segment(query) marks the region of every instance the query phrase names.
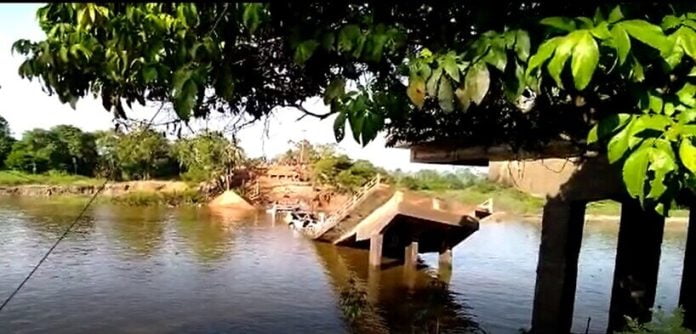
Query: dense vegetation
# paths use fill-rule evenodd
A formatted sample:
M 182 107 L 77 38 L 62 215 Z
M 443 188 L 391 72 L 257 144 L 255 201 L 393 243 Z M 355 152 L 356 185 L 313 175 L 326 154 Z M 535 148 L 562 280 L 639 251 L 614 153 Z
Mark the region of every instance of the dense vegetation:
M 6 120 L 0 117 L 0 167 L 26 174 L 4 173 L 2 177 L 6 184 L 19 184 L 34 180 L 38 183 L 64 183 L 63 181 L 77 179 L 64 174 L 91 177 L 100 177 L 115 180 L 146 180 L 154 178 L 181 178 L 188 181 L 207 181 L 230 171 L 244 161 L 244 155 L 237 145 L 215 132 L 205 132 L 191 138 L 181 138 L 172 142 L 159 132 L 141 127 L 125 133 L 110 131 L 85 132 L 75 127 L 67 125 L 59 125 L 47 130 L 36 129 L 25 132 L 19 140 L 12 138 Z
M 582 1 L 576 2 L 522 0 L 472 2 L 450 1 L 403 3 L 365 1 L 356 3 L 288 2 L 220 4 L 162 3 L 135 4 L 103 3 L 48 4 L 36 13 L 47 38 L 39 41 L 18 40 L 13 48 L 27 58 L 18 71 L 24 78 L 39 78 L 48 92 L 73 105 L 88 94 L 100 96 L 105 108 L 126 118 L 125 106 L 150 100 L 171 102 L 183 122 L 216 111 L 262 117 L 278 106 L 293 106 L 317 118 L 337 114 L 334 131 L 340 141 L 348 123 L 356 140 L 366 145 L 381 130 L 386 129 L 391 143 L 440 140 L 463 145 L 505 144 L 514 148 L 541 149 L 548 140 L 564 140 L 581 148 L 607 151 L 610 161 L 622 166 L 627 193 L 665 214 L 680 195 L 696 188 L 696 83 L 693 75 L 696 56 L 696 4 L 685 2 Z M 332 110 L 327 114 L 317 114 L 304 109 L 304 100 L 321 95 Z

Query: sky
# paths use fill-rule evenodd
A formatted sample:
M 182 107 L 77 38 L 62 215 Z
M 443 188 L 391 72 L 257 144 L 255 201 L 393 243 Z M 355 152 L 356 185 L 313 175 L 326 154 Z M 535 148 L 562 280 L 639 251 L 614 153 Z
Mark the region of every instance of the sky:
M 14 41 L 24 38 L 32 40 L 43 39 L 45 36 L 38 26 L 35 15 L 36 10 L 42 4 L 0 4 L 0 115 L 8 121 L 15 137 L 20 137 L 23 132 L 35 128 L 47 128 L 59 124 L 70 124 L 87 131 L 114 128 L 113 116 L 102 107 L 101 101 L 90 96 L 80 100 L 74 110 L 67 104 L 62 104 L 56 96 L 50 96 L 42 91 L 40 84 L 36 81 L 31 82 L 18 76 L 17 70 L 22 60 L 20 56 L 11 54 L 11 46 Z M 258 122 L 237 132 L 236 136 L 246 153 L 252 157 L 264 156 L 271 158 L 287 150 L 291 142 L 306 139 L 314 144 L 335 143 L 333 128 L 334 116 L 321 121 L 308 116 L 297 122 L 302 113 L 290 108 L 276 108 L 266 123 Z M 372 142 L 365 147 L 353 141 L 352 136 L 347 132 L 346 137 L 338 146 L 339 150 L 347 154 L 354 159 L 366 159 L 376 165 L 391 170 L 399 168 L 405 171 L 415 171 L 421 169 L 453 170 L 455 166 L 443 165 L 431 165 L 411 163 L 409 149 L 385 148 L 385 138 L 382 133 Z M 151 105 L 143 107 L 134 105 L 132 110 L 127 110 L 127 114 L 132 118 L 149 119 L 158 106 Z M 206 127 L 219 128 L 230 120 L 218 118 L 193 122 L 192 128 L 197 129 Z M 329 111 L 320 99 L 314 99 L 305 103 L 305 107 L 311 111 L 320 114 Z M 172 116 L 164 114 L 164 118 Z

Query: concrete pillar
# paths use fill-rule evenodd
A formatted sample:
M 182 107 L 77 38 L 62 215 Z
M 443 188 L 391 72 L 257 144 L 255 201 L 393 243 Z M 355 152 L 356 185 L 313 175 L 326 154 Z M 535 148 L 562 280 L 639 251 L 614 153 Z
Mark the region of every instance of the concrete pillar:
M 532 324 L 532 333 L 569 333 L 571 328 L 577 277 L 577 267 L 583 231 L 585 207 L 585 202 L 567 202 L 555 199 L 551 199 L 545 204 L 542 221 L 542 232 L 538 263 Z
M 438 275 L 441 281 L 445 282 L 445 283 L 449 284 L 452 274 L 452 262 L 453 258 L 451 249 L 448 248 L 440 252 L 439 256 L 438 267 Z
M 405 249 L 404 266 L 407 268 L 411 269 L 415 269 L 417 264 L 418 254 L 418 242 L 416 241 L 412 241 Z
M 658 274 L 659 263 L 664 229 L 664 218 L 651 209 L 644 210 L 637 201 L 630 201 L 622 204 L 620 225 L 610 311 L 608 332 L 625 329 L 626 324 L 625 315 L 643 322 L 651 321 L 651 309 L 654 304 Z
M 368 301 L 374 305 L 378 304 L 379 298 L 381 271 L 378 267 L 372 266 L 368 269 L 367 288 L 367 297 Z
M 442 202 L 440 199 L 436 198 L 432 198 L 432 208 L 435 210 L 442 210 Z
M 451 268 L 452 266 L 453 257 L 452 255 L 452 251 L 450 248 L 446 248 L 448 249 L 442 250 L 439 254 L 439 260 L 438 262 L 439 268 L 447 268 L 447 267 Z
M 370 240 L 369 261 L 369 265 L 373 267 L 380 267 L 381 265 L 382 252 L 383 238 L 383 234 L 378 234 L 371 237 Z
M 685 309 L 684 326 L 692 330 L 696 330 L 696 205 L 690 208 L 690 216 L 688 226 L 687 242 L 686 246 L 680 295 L 679 304 Z

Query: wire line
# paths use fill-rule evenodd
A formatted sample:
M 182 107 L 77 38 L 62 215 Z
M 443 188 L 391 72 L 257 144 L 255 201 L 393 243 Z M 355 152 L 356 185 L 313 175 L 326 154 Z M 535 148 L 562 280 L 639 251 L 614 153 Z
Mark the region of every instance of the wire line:
M 105 180 L 93 195 L 74 220 L 54 243 L 37 263 L 29 273 L 17 287 L 4 301 L 0 307 L 0 313 L 4 309 L 23 287 L 44 262 L 53 251 L 60 243 L 71 231 L 77 224 L 87 210 L 105 188 L 109 180 L 106 177 Z M 165 104 L 163 102 L 146 125 L 145 130 L 149 129 L 157 116 L 163 108 Z

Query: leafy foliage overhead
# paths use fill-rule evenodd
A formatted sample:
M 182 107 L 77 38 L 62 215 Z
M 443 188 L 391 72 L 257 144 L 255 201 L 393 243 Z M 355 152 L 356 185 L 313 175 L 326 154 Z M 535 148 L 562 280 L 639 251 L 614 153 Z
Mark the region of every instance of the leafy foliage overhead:
M 38 10 L 39 23 L 48 36 L 42 41 L 17 40 L 13 49 L 27 57 L 19 70 L 23 77 L 40 79 L 46 91 L 71 104 L 90 93 L 101 97 L 105 108 L 125 118 L 125 106 L 150 100 L 171 101 L 182 121 L 215 111 L 263 116 L 277 106 L 294 106 L 318 117 L 329 116 L 305 111 L 301 103 L 312 96 L 322 96 L 335 117 L 334 130 L 338 141 L 343 139 L 348 125 L 356 141 L 365 144 L 386 128 L 391 143 L 442 140 L 469 145 L 509 144 L 515 147 L 535 148 L 549 140 L 560 139 L 604 148 L 612 162 L 621 165 L 628 194 L 666 214 L 679 193 L 696 188 L 696 68 L 696 5 L 689 2 L 568 1 L 449 1 L 431 2 L 280 2 L 245 4 L 50 4 Z

